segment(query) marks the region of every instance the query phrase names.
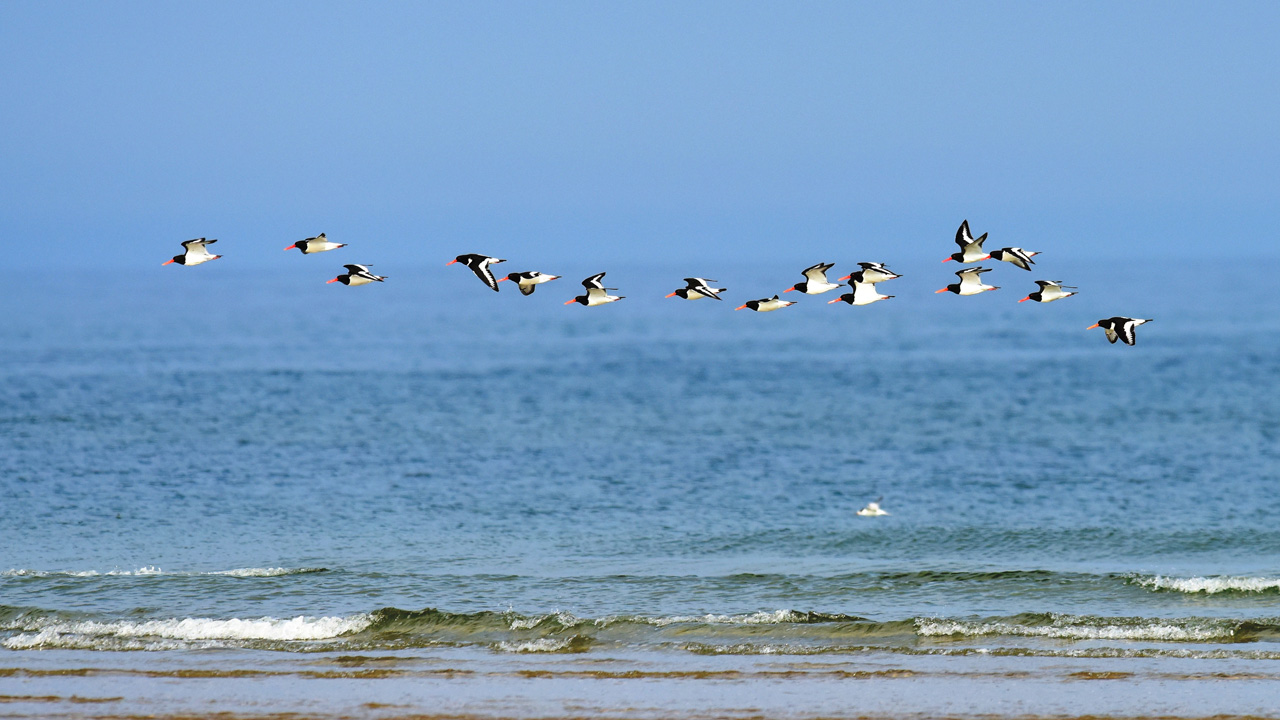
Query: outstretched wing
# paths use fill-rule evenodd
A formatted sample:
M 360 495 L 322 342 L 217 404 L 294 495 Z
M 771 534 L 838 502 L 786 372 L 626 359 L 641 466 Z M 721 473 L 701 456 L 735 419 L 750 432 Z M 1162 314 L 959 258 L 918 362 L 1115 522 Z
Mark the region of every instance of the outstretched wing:
M 833 267 L 834 263 L 820 263 L 805 269 L 802 273 L 810 283 L 824 284 L 828 282 L 826 275 L 827 270 Z
M 955 242 L 963 251 L 965 247 L 973 243 L 974 239 L 971 234 L 967 219 L 962 222 L 956 234 Z
M 606 272 L 603 272 L 593 275 L 582 281 L 582 285 L 589 291 L 594 289 L 603 290 L 604 288 L 602 281 L 603 278 L 606 274 Z

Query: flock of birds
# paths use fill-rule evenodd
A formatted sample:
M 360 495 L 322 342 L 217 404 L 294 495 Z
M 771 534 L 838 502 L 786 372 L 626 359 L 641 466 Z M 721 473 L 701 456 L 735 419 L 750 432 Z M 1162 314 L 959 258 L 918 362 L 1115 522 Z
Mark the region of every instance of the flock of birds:
M 878 292 L 876 285 L 902 277 L 878 262 L 859 262 L 860 269 L 832 283 L 826 276 L 835 263 L 819 263 L 801 271 L 805 279 L 782 293 L 797 291 L 809 295 L 818 295 L 841 287 L 846 280 L 850 291 L 828 302 L 862 306 L 895 297 Z M 989 259 L 1010 263 L 1029 272 L 1038 252 L 1010 246 L 989 253 L 982 248 L 988 234 L 973 238 L 966 219 L 956 232 L 955 241 L 960 249 L 942 261 L 970 264 Z M 501 278 L 496 278 L 491 267 L 506 260 L 479 254 L 463 254 L 446 264 L 462 263 L 493 291 L 499 291 L 501 281 L 512 281 L 523 295 L 531 295 L 539 285 L 562 277 L 535 271 L 513 272 Z M 604 286 L 605 272 L 600 272 L 581 281 L 585 292 L 564 303 L 593 307 L 622 300 L 626 297 L 609 294 L 617 289 Z M 963 268 L 955 273 L 960 280 L 936 291 L 965 296 L 1001 289 L 984 283 L 981 276 L 992 269 L 975 266 Z M 1131 346 L 1136 343 L 1136 327 L 1152 320 L 1117 316 L 1100 320 L 1087 329 L 1101 327 L 1112 344 L 1119 340 Z M 711 287 L 715 280 L 690 276 L 684 279 L 686 285 L 665 296 L 691 300 L 705 299 L 723 300 L 719 295 L 728 289 Z M 185 252 L 164 263 L 194 266 L 223 256 L 210 253 L 208 248 L 216 239 L 199 238 L 182 242 Z M 1052 302 L 1076 295 L 1076 288 L 1055 280 L 1035 280 L 1039 289 L 1018 301 Z M 345 272 L 326 282 L 355 286 L 385 281 L 387 277 L 374 274 L 367 265 L 347 264 Z M 329 240 L 322 234 L 289 244 L 284 251 L 298 249 L 304 254 L 324 252 L 347 246 Z M 775 296 L 748 301 L 734 309 L 770 312 L 796 304 Z

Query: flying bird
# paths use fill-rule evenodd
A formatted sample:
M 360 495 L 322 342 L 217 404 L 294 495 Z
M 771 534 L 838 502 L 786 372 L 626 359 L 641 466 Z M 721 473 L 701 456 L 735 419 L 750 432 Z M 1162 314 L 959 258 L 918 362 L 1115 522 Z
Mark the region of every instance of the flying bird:
M 285 252 L 296 248 L 300 249 L 303 254 L 307 254 L 327 251 L 347 246 L 343 243 L 335 243 L 327 240 L 325 233 L 320 233 L 318 236 L 306 238 L 284 248 Z
M 680 288 L 665 296 L 666 298 L 679 297 L 688 300 L 695 300 L 703 298 L 722 300 L 717 293 L 728 291 L 727 288 L 711 288 L 708 284 L 719 281 L 701 278 L 685 278 L 686 287 Z
M 956 234 L 955 243 L 960 247 L 960 251 L 951 255 L 942 262 L 954 260 L 961 263 L 972 263 L 992 257 L 984 251 L 982 246 L 987 237 L 987 232 L 975 240 L 971 235 L 967 219 L 962 222 Z
M 955 273 L 960 278 L 960 282 L 951 284 L 942 289 L 935 291 L 935 294 L 949 291 L 958 295 L 973 295 L 988 291 L 1001 289 L 999 287 L 987 285 L 982 282 L 980 275 L 990 271 L 990 269 L 978 267 L 964 269 Z
M 1128 345 L 1133 346 L 1136 342 L 1136 326 L 1152 321 L 1152 319 L 1140 319 L 1118 316 L 1098 321 L 1087 329 L 1099 327 L 1103 328 L 1110 343 L 1114 344 L 1119 339 Z
M 852 281 L 874 284 L 885 281 L 899 278 L 902 276 L 887 269 L 882 263 L 868 262 L 859 262 L 860 270 L 839 279 L 843 281 L 854 280 Z
M 1050 302 L 1078 294 L 1074 286 L 1066 286 L 1060 281 L 1038 280 L 1034 282 L 1039 286 L 1040 290 L 1030 293 L 1029 295 L 1018 301 L 1019 303 L 1030 300 L 1040 303 L 1045 303 Z M 1071 290 L 1073 292 L 1068 292 L 1063 288 Z
M 384 276 L 379 276 L 374 274 L 368 269 L 370 266 L 358 264 L 346 264 L 344 266 L 348 272 L 325 282 L 327 284 L 337 282 L 350 286 L 357 286 L 367 284 L 373 282 L 382 282 L 387 278 Z
M 185 249 L 183 254 L 177 255 L 161 265 L 176 263 L 181 265 L 192 266 L 220 258 L 221 255 L 210 254 L 206 246 L 217 242 L 217 239 L 197 238 L 180 243 Z
M 500 279 L 496 282 L 511 281 L 515 283 L 523 295 L 531 295 L 539 284 L 551 281 L 560 278 L 561 276 L 550 275 L 535 271 L 529 271 L 525 272 L 513 272 Z
M 856 514 L 860 516 L 886 516 L 890 514 L 881 508 L 879 503 L 883 500 L 882 496 L 875 501 L 869 502 L 865 508 L 858 510 Z
M 896 296 L 879 294 L 873 283 L 855 281 L 850 284 L 852 292 L 844 294 L 837 298 L 827 302 L 831 304 L 842 301 L 852 305 L 867 305 L 882 300 L 891 298 Z
M 793 302 L 780 300 L 778 294 L 770 298 L 766 298 L 748 301 L 734 310 L 749 309 L 758 312 L 769 312 L 796 304 Z
M 1008 262 L 1025 270 L 1030 271 L 1030 265 L 1034 263 L 1033 256 L 1040 254 L 1038 251 L 1028 251 L 1015 247 L 1008 247 L 994 251 L 990 255 L 991 259 Z
M 445 265 L 450 265 L 460 262 L 465 265 L 490 288 L 496 292 L 499 291 L 498 283 L 489 265 L 505 262 L 505 260 L 477 254 L 465 254 L 459 256 Z
M 783 292 L 789 292 L 796 290 L 806 294 L 820 294 L 839 287 L 838 283 L 829 282 L 825 273 L 833 267 L 835 263 L 820 263 L 803 270 L 802 274 L 806 277 L 806 281 L 799 283 Z
M 582 285 L 586 288 L 586 293 L 564 303 L 566 305 L 576 302 L 582 305 L 590 307 L 614 302 L 625 298 L 625 296 L 611 296 L 607 292 L 618 288 L 604 288 L 602 280 L 606 273 L 601 272 L 582 281 Z

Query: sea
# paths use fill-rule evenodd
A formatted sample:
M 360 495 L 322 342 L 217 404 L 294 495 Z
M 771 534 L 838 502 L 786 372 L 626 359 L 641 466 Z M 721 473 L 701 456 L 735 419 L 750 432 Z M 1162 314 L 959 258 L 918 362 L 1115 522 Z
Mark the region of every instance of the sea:
M 829 257 L 734 263 L 527 267 L 566 276 L 522 297 L 508 282 L 495 294 L 443 252 L 382 267 L 386 283 L 353 288 L 323 282 L 359 258 L 349 249 L 256 265 L 253 249 L 220 243 L 224 258 L 195 268 L 151 263 L 119 270 L 59 269 L 11 274 L 0 287 L 0 717 L 470 717 L 474 718 L 1280 716 L 1280 301 L 1271 289 L 1280 263 L 1258 258 L 1212 278 L 1171 258 L 1039 259 L 1033 274 L 999 262 L 985 278 L 1002 289 L 969 298 L 933 292 L 956 278 L 933 256 L 895 262 L 850 245 Z M 796 305 L 767 314 L 734 307 L 784 290 L 820 259 L 846 274 L 857 260 L 884 261 L 904 277 L 878 286 L 895 298 L 859 308 L 793 292 Z M 601 308 L 567 305 L 582 278 L 604 269 L 625 300 Z M 1086 327 L 1113 314 L 1149 318 L 1131 348 Z M 691 275 L 717 278 L 725 301 L 663 298 Z M 1043 278 L 1078 286 L 1080 295 L 1048 304 L 1019 301 Z M 887 516 L 856 514 L 877 499 Z

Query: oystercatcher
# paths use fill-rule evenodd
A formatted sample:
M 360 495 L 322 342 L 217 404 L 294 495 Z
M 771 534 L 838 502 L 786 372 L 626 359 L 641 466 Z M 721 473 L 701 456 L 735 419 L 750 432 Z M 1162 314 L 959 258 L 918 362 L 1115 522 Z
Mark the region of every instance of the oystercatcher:
M 489 265 L 505 262 L 505 260 L 478 254 L 465 254 L 459 256 L 445 265 L 450 265 L 460 262 L 464 264 L 489 287 L 496 292 L 500 289 Z
M 528 271 L 524 272 L 513 272 L 500 279 L 496 282 L 511 281 L 515 283 L 523 295 L 531 295 L 539 284 L 551 281 L 560 278 L 561 276 L 550 275 L 535 271 Z
M 216 239 L 197 238 L 180 243 L 186 249 L 183 254 L 177 255 L 161 265 L 167 265 L 173 263 L 190 266 L 196 265 L 223 257 L 219 255 L 212 254 L 207 250 L 207 245 L 218 242 Z
M 1114 344 L 1119 339 L 1128 345 L 1133 346 L 1136 342 L 1136 326 L 1152 321 L 1152 319 L 1140 319 L 1118 316 L 1098 321 L 1087 329 L 1099 327 L 1103 328 L 1110 343 Z
M 701 278 L 685 278 L 686 287 L 680 288 L 665 296 L 666 298 L 679 297 L 688 300 L 694 300 L 704 298 L 722 300 L 717 293 L 728 291 L 727 288 L 711 288 L 708 284 L 719 281 Z
M 1017 302 L 1031 300 L 1040 303 L 1045 303 L 1050 302 L 1078 294 L 1074 286 L 1066 286 L 1060 281 L 1038 280 L 1034 282 L 1041 288 L 1039 290 L 1031 293 Z M 1064 288 L 1074 290 L 1071 292 L 1064 291 Z
M 974 295 L 982 292 L 1000 289 L 999 287 L 984 284 L 979 276 L 983 273 L 990 272 L 990 269 L 978 267 L 964 269 L 955 273 L 961 279 L 959 283 L 953 283 L 942 289 L 935 291 L 935 294 L 949 291 L 958 295 Z
M 586 289 L 586 293 L 564 303 L 566 305 L 576 302 L 585 306 L 595 306 L 614 302 L 625 298 L 625 296 L 615 296 L 607 294 L 609 290 L 614 290 L 618 288 L 607 288 L 603 286 L 602 280 L 606 273 L 604 272 L 591 276 L 581 282 Z
M 987 232 L 975 240 L 971 235 L 967 219 L 962 222 L 956 234 L 955 243 L 961 248 L 959 252 L 954 253 L 941 262 L 947 262 L 953 260 L 963 263 L 972 263 L 992 257 L 981 248 L 987 237 Z
M 373 282 L 382 282 L 387 278 L 384 276 L 378 276 L 369 271 L 369 266 L 358 264 L 347 264 L 343 266 L 349 271 L 346 274 L 340 275 L 330 280 L 326 281 L 326 284 L 337 282 L 350 286 L 357 286 L 367 284 Z
M 327 240 L 325 233 L 320 233 L 318 236 L 306 238 L 284 248 L 285 252 L 296 248 L 300 249 L 303 254 L 307 254 L 327 251 L 347 246 L 343 243 L 335 243 Z
M 830 283 L 825 274 L 835 263 L 820 263 L 806 269 L 801 273 L 808 279 L 784 291 L 789 292 L 796 290 L 806 294 L 820 294 L 839 287 L 838 283 Z

